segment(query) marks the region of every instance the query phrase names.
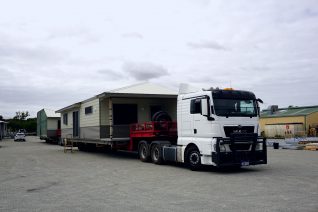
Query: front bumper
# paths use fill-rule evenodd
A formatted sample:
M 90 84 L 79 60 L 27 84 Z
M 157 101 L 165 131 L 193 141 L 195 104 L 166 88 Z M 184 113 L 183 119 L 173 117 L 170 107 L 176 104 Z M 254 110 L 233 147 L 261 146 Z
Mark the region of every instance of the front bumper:
M 262 137 L 258 137 L 258 135 L 253 133 L 249 133 L 245 134 L 234 134 L 229 138 L 216 138 L 215 152 L 212 152 L 212 161 L 217 167 L 226 166 L 239 166 L 263 164 L 267 164 L 267 156 L 266 139 Z M 227 144 L 231 146 L 231 152 L 220 152 L 220 145 Z M 239 148 L 243 145 L 250 145 L 250 148 L 247 150 L 242 150 Z M 257 144 L 262 144 L 262 150 L 256 150 Z

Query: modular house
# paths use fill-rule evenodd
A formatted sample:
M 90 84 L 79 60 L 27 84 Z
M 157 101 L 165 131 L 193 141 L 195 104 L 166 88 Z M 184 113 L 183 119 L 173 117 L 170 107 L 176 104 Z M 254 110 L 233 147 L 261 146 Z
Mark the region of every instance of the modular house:
M 60 121 L 60 117 L 61 115 L 52 110 L 47 109 L 43 109 L 37 112 L 37 136 L 39 136 L 41 140 L 52 141 L 57 141 L 60 134 L 59 130 L 61 125 Z
M 79 139 L 87 141 L 97 141 L 103 144 L 110 143 L 114 141 L 129 140 L 129 124 L 150 121 L 153 114 L 159 111 L 164 111 L 168 113 L 172 120 L 176 120 L 177 92 L 171 90 L 167 88 L 151 83 L 143 83 L 105 92 L 83 101 L 68 106 L 56 111 L 61 114 L 61 138 L 66 138 Z
M 0 120 L 0 140 L 2 140 L 7 134 L 7 122 L 3 121 Z

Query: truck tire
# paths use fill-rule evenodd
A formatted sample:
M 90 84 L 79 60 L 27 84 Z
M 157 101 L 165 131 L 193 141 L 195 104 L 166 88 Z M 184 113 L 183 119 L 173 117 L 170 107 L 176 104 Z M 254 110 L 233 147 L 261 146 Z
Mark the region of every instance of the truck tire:
M 187 150 L 186 159 L 186 163 L 189 168 L 193 171 L 195 171 L 201 168 L 201 158 L 199 150 L 195 147 L 191 147 Z
M 139 146 L 139 152 L 138 150 L 140 160 L 143 162 L 148 162 L 150 158 L 149 155 L 149 148 L 147 143 L 146 142 L 142 142 Z
M 162 148 L 159 144 L 153 144 L 151 148 L 151 152 L 150 153 L 152 162 L 159 165 L 163 164 Z
M 159 111 L 157 112 L 153 115 L 151 120 L 154 121 L 158 122 L 163 121 L 170 121 L 172 120 L 168 113 L 164 111 Z

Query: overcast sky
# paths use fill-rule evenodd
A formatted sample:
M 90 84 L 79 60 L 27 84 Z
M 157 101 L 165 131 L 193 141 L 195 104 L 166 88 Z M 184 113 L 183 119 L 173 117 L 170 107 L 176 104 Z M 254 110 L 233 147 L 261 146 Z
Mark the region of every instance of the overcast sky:
M 0 114 L 7 118 L 11 117 L 19 110 L 28 110 L 34 117 L 39 109 L 48 108 L 56 110 L 108 90 L 146 81 L 164 85 L 177 90 L 180 83 L 188 83 L 198 87 L 232 87 L 236 89 L 251 90 L 260 98 L 264 100 L 264 108 L 275 103 L 281 107 L 292 105 L 302 106 L 307 105 L 318 105 L 318 0 L 311 0 L 259 0 L 255 1 L 231 0 L 179 0 L 125 0 L 92 0 L 86 1 L 72 0 L 36 1 L 32 0 L 24 1 L 11 0 L 1 2 L 0 13 Z

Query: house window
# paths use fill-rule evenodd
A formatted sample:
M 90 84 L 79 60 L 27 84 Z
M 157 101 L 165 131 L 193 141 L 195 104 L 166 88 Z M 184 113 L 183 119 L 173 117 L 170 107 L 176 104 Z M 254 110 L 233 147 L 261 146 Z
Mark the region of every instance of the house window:
M 85 115 L 92 114 L 93 112 L 93 107 L 91 106 L 87 107 L 85 107 Z
M 193 114 L 201 113 L 201 99 L 193 99 L 191 100 L 190 109 L 190 113 Z
M 64 114 L 63 115 L 63 123 L 64 125 L 68 125 L 68 114 L 66 113 Z

